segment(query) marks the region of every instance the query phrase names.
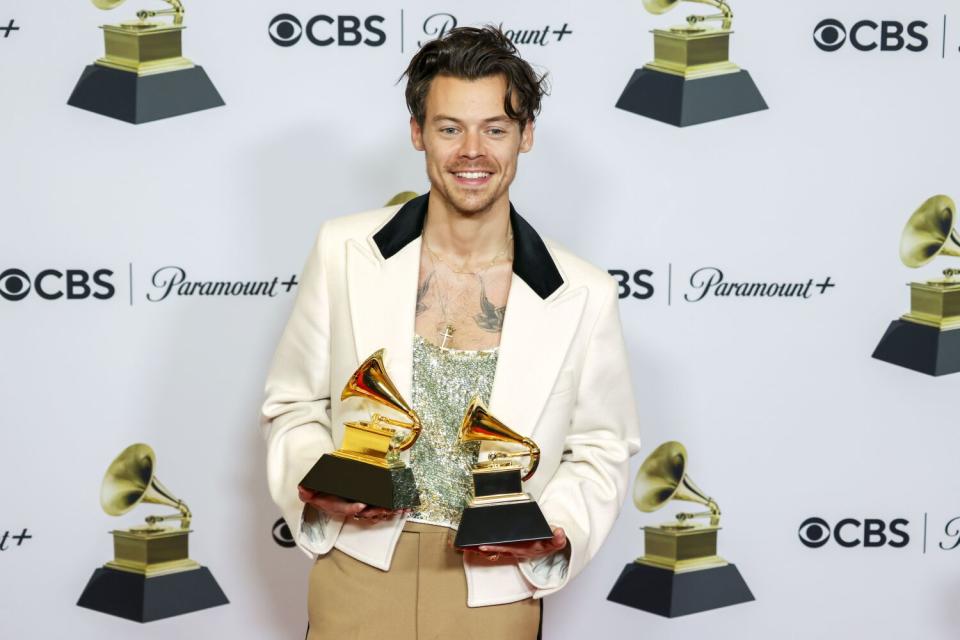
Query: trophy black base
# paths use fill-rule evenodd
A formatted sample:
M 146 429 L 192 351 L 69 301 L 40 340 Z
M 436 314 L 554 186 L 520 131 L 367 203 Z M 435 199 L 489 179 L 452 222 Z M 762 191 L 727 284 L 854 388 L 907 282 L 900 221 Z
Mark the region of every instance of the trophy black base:
M 455 547 L 467 547 L 551 539 L 553 534 L 537 503 L 530 501 L 485 506 L 469 507 L 464 509 L 454 542 Z
M 897 319 L 891 323 L 872 355 L 874 358 L 933 376 L 938 376 L 960 372 L 960 329 L 942 331 L 937 328 Z
M 78 606 L 142 623 L 184 614 L 230 603 L 206 566 L 187 571 L 151 577 L 105 567 L 96 569 L 77 603 Z
M 371 506 L 393 509 L 411 508 L 420 505 L 419 497 L 412 471 L 407 467 L 395 469 L 384 468 L 333 455 L 323 455 L 299 483 L 310 490 L 334 495 Z
M 751 601 L 755 599 L 739 572 L 733 564 L 679 573 L 666 569 L 633 562 L 626 565 L 607 598 L 610 601 L 670 618 L 701 612 Z
M 767 105 L 748 72 L 744 70 L 720 75 L 691 79 L 642 67 L 635 71 L 616 104 L 618 108 L 676 126 L 683 127 L 741 115 L 767 109 Z
M 68 101 L 68 105 L 134 124 L 139 124 L 190 113 L 224 105 L 224 102 L 202 67 L 197 66 L 190 68 L 139 77 L 136 73 L 90 64 L 85 69 Z

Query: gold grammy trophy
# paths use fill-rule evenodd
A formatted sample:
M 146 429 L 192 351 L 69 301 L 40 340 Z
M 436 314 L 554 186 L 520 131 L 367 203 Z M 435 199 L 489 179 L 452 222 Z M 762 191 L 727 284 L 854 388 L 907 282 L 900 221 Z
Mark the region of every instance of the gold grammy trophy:
M 726 0 L 643 0 L 644 7 L 652 14 L 661 14 L 676 8 L 683 1 L 709 5 L 720 12 L 713 15 L 687 15 L 686 25 L 654 30 L 654 60 L 634 72 L 616 105 L 622 109 L 676 126 L 688 126 L 767 109 L 767 105 L 749 74 L 728 59 L 733 13 Z M 708 22 L 720 22 L 719 27 L 705 26 Z
M 736 567 L 717 555 L 717 539 L 721 513 L 716 501 L 702 492 L 687 474 L 687 451 L 681 443 L 673 441 L 662 444 L 643 462 L 636 477 L 634 488 L 634 503 L 642 512 L 654 512 L 675 499 L 704 505 L 708 511 L 693 513 L 678 513 L 674 522 L 645 527 L 645 555 L 634 562 L 627 564 L 607 599 L 670 618 L 755 600 Z M 708 523 L 696 522 L 700 518 L 708 518 Z
M 960 270 L 951 268 L 943 270 L 943 278 L 910 283 L 911 297 L 911 311 L 891 323 L 873 354 L 875 358 L 934 376 L 960 372 L 960 282 L 957 278 Z M 926 200 L 910 217 L 901 234 L 900 257 L 904 265 L 913 268 L 923 267 L 939 256 L 960 257 L 960 234 L 957 229 L 958 217 L 956 203 L 946 195 L 936 195 Z
M 170 9 L 137 11 L 137 20 L 113 25 L 103 25 L 105 55 L 86 68 L 67 103 L 72 106 L 136 124 L 189 113 L 223 105 L 223 101 L 203 69 L 182 55 L 182 40 L 184 8 L 181 0 L 164 0 L 170 5 Z M 91 0 L 95 6 L 105 11 L 121 6 L 125 0 Z M 150 20 L 158 16 L 171 16 L 171 22 Z
M 114 542 L 114 559 L 95 571 L 77 604 L 83 607 L 141 622 L 146 622 L 229 603 L 208 569 L 189 558 L 188 553 L 191 513 L 186 504 L 171 493 L 155 476 L 156 456 L 147 444 L 135 444 L 128 447 L 116 457 L 107 470 L 102 481 L 100 502 L 104 511 L 111 516 L 124 515 L 140 504 L 163 505 L 177 509 L 178 513 L 164 516 L 151 515 L 146 518 L 147 525 L 111 531 Z M 162 521 L 180 519 L 180 528 L 158 526 Z
M 539 464 L 540 450 L 534 441 L 513 431 L 491 414 L 479 398 L 475 397 L 467 409 L 459 430 L 459 442 L 485 442 L 500 445 L 520 445 L 524 449 L 516 451 L 497 450 L 489 453 L 488 458 L 475 464 L 471 471 L 475 494 L 463 512 L 454 542 L 456 547 L 472 547 L 482 545 L 552 539 L 552 531 L 537 504 L 522 488 L 522 482 L 533 476 Z M 523 470 L 516 458 L 529 457 L 528 467 Z
M 419 496 L 412 472 L 400 458 L 400 453 L 413 445 L 422 430 L 419 417 L 403 398 L 387 374 L 381 349 L 366 359 L 348 380 L 341 394 L 341 402 L 350 398 L 362 398 L 381 404 L 405 415 L 408 420 L 404 421 L 374 413 L 368 421 L 349 422 L 344 425 L 344 436 L 340 448 L 332 453 L 323 455 L 299 483 L 305 488 L 373 506 L 394 509 L 413 507 L 419 505 Z M 397 431 L 398 427 L 408 432 L 404 434 Z

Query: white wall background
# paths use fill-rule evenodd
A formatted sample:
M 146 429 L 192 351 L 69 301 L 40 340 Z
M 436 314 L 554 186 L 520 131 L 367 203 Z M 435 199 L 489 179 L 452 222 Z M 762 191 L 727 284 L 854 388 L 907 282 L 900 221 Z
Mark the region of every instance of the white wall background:
M 33 538 L 0 552 L 0 638 L 303 637 L 308 560 L 270 539 L 276 512 L 266 492 L 257 414 L 266 367 L 294 297 L 145 299 L 150 273 L 177 264 L 195 279 L 260 280 L 298 272 L 322 220 L 380 205 L 397 191 L 426 189 L 422 158 L 409 146 L 402 86 L 394 84 L 415 49 L 426 16 L 449 11 L 463 23 L 502 22 L 509 28 L 570 27 L 564 41 L 521 48 L 526 58 L 550 71 L 553 87 L 511 195 L 517 207 L 540 231 L 607 269 L 654 270 L 652 299 L 623 299 L 622 312 L 646 442 L 639 460 L 665 439 L 681 439 L 690 451 L 691 475 L 725 510 L 720 553 L 738 565 L 758 601 L 670 621 L 605 600 L 623 565 L 642 553 L 641 526 L 666 520 L 626 506 L 606 546 L 585 573 L 546 604 L 545 637 L 756 638 L 955 638 L 960 620 L 960 549 L 952 552 L 943 524 L 958 514 L 956 399 L 960 375 L 932 378 L 869 358 L 889 322 L 908 309 L 907 281 L 937 275 L 937 266 L 913 274 L 896 259 L 900 229 L 913 209 L 935 192 L 960 196 L 956 159 L 960 8 L 947 1 L 770 2 L 736 0 L 732 59 L 751 72 L 771 110 L 682 130 L 613 108 L 632 71 L 653 57 L 650 28 L 680 23 L 681 15 L 651 16 L 639 1 L 526 3 L 284 1 L 188 1 L 184 53 L 206 69 L 228 106 L 137 127 L 65 106 L 82 68 L 102 54 L 99 24 L 127 19 L 145 0 L 106 14 L 88 4 L 2 0 L 0 27 L 13 17 L 22 29 L 0 40 L 0 269 L 113 269 L 116 295 L 108 300 L 0 300 L 0 534 L 28 529 Z M 149 508 L 115 520 L 100 512 L 97 490 L 106 465 L 125 445 L 148 441 L 158 453 L 160 478 L 195 511 L 191 557 L 210 567 L 232 604 L 141 626 L 74 606 L 92 570 L 111 557 L 110 528 L 134 526 Z M 821 52 L 812 42 L 814 24 L 825 18 L 928 21 L 929 48 L 922 52 Z M 387 40 L 381 47 L 274 46 L 266 31 L 278 13 L 383 16 Z M 807 549 L 798 542 L 797 526 L 808 516 L 910 519 L 908 547 Z M 682 300 L 690 273 L 702 266 L 720 267 L 730 280 L 797 281 L 830 276 L 837 287 L 808 300 L 711 298 L 695 304 Z

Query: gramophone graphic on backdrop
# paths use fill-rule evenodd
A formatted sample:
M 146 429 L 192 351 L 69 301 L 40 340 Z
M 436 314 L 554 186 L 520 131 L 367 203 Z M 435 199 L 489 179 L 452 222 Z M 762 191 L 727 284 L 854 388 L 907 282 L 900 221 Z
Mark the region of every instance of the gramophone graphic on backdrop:
M 677 513 L 675 522 L 645 528 L 645 555 L 634 562 L 627 564 L 608 596 L 608 600 L 670 618 L 752 601 L 754 597 L 736 567 L 717 555 L 717 538 L 721 513 L 716 501 L 704 494 L 687 474 L 687 451 L 681 443 L 672 441 L 661 445 L 643 462 L 636 477 L 634 488 L 634 503 L 642 512 L 654 512 L 675 499 L 704 505 L 709 510 L 698 513 Z M 693 519 L 709 517 L 709 524 L 697 523 Z
M 911 297 L 911 311 L 891 323 L 873 354 L 874 358 L 934 376 L 960 372 L 960 279 L 960 269 L 948 268 L 943 271 L 943 278 L 910 283 Z M 912 214 L 901 235 L 900 258 L 905 265 L 912 268 L 924 267 L 939 255 L 960 257 L 960 234 L 957 230 L 957 207 L 952 199 L 944 195 L 937 195 L 928 199 Z
M 95 571 L 77 602 L 78 606 L 140 622 L 147 622 L 226 604 L 228 600 L 208 569 L 188 557 L 188 541 L 192 514 L 184 502 L 173 495 L 155 476 L 156 457 L 152 448 L 145 444 L 134 444 L 122 451 L 109 466 L 102 481 L 100 500 L 103 510 L 110 515 L 117 516 L 125 514 L 140 504 L 162 505 L 178 509 L 176 514 L 161 516 L 151 515 L 146 518 L 147 525 L 111 531 L 114 541 L 114 559 Z M 180 519 L 180 528 L 158 526 L 162 521 Z
M 654 30 L 654 60 L 634 72 L 616 105 L 621 109 L 680 127 L 722 119 L 767 109 L 767 105 L 748 72 L 728 60 L 733 13 L 726 0 L 643 0 L 644 7 L 652 14 L 665 13 L 685 1 L 707 4 L 720 10 L 716 15 L 687 15 L 686 25 Z M 706 27 L 705 22 L 720 21 L 720 27 Z
M 103 25 L 105 55 L 86 67 L 68 101 L 69 105 L 135 124 L 181 115 L 224 105 L 223 100 L 204 71 L 182 55 L 182 40 L 184 7 L 181 0 L 165 0 L 172 8 L 161 10 L 141 10 L 137 12 L 137 20 L 114 25 Z M 120 6 L 126 0 L 91 0 L 96 7 L 107 10 Z M 157 16 L 171 16 L 173 20 L 169 23 L 150 20 Z

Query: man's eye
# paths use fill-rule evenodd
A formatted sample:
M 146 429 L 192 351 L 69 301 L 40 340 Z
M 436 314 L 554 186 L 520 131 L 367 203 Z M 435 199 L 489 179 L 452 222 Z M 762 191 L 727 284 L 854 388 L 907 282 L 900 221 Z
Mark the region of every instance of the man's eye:
M 499 128 L 493 128 L 489 130 L 490 135 L 499 136 L 506 134 L 506 130 Z
M 440 130 L 442 134 L 452 135 L 456 133 L 457 133 L 457 129 L 453 127 L 445 127 Z

